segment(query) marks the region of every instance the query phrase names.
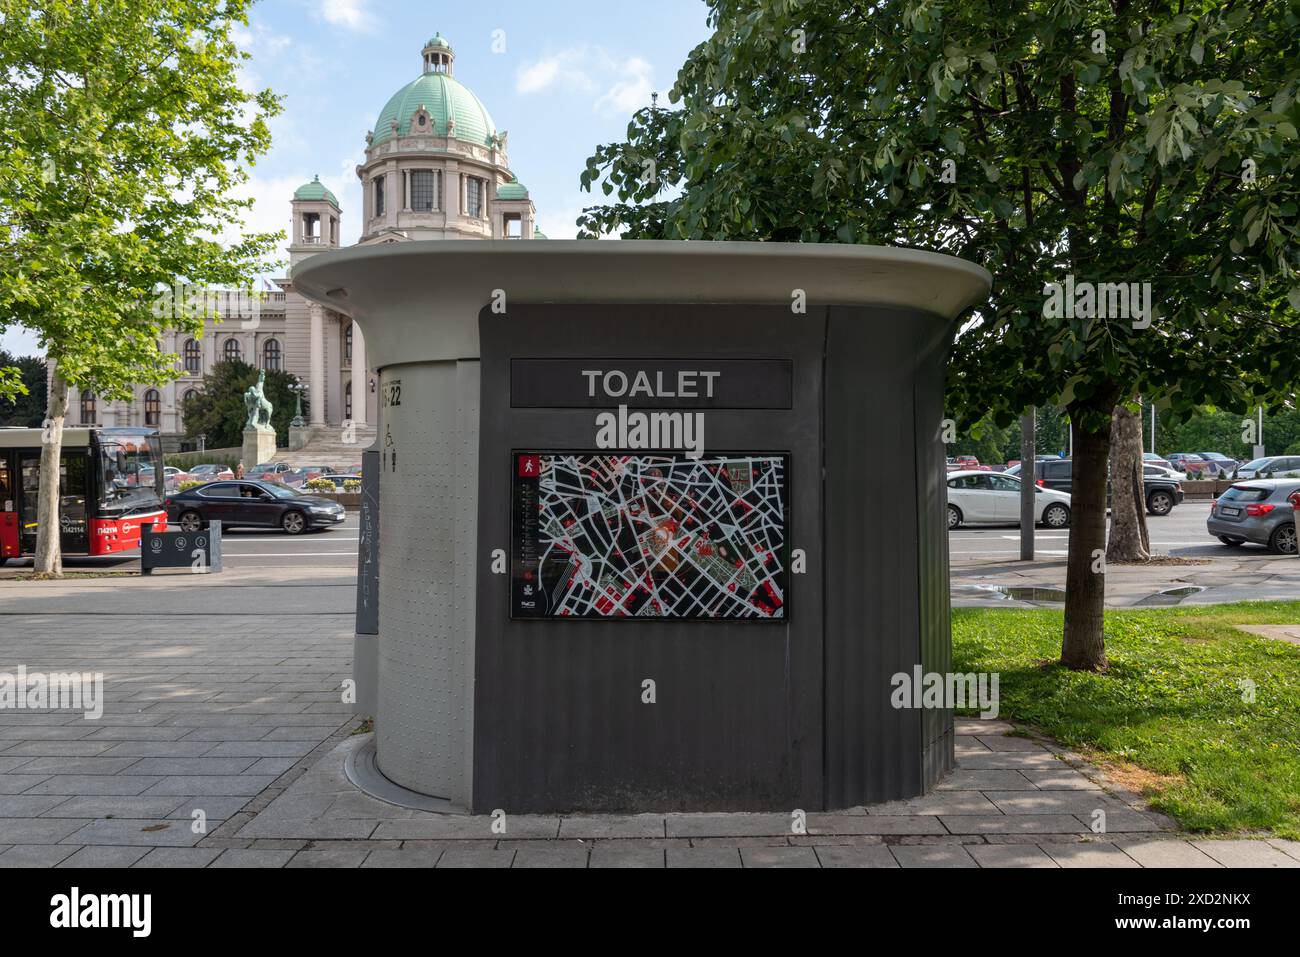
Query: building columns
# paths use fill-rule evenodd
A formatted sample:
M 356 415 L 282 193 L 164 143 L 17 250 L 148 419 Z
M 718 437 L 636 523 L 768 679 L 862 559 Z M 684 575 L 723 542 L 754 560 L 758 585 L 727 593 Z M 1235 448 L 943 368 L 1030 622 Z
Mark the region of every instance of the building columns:
M 352 326 L 352 347 L 351 370 L 352 394 L 352 424 L 363 426 L 367 424 L 367 410 L 368 388 L 367 362 L 364 338 L 359 326 L 353 321 Z
M 309 385 L 310 425 L 322 427 L 325 423 L 325 367 L 324 319 L 322 306 L 313 303 L 309 306 L 310 318 L 310 372 Z

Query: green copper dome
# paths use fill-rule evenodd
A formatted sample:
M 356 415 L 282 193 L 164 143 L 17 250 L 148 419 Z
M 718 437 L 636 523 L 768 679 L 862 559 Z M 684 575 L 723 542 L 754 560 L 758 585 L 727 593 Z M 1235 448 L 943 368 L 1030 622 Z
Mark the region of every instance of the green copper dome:
M 528 195 L 527 188 L 516 179 L 511 182 L 504 184 L 498 187 L 497 194 L 498 198 L 504 200 L 519 200 L 526 199 Z
M 418 125 L 413 123 L 416 112 L 422 107 L 428 112 L 433 124 L 432 134 L 442 136 L 448 135 L 448 119 L 455 121 L 451 133 L 455 138 L 486 146 L 490 145 L 497 132 L 495 125 L 485 106 L 468 88 L 446 73 L 430 72 L 424 74 L 395 93 L 381 111 L 374 127 L 372 144 L 382 143 L 392 137 L 392 122 L 397 121 L 399 135 L 423 132 Z
M 326 200 L 337 206 L 338 202 L 334 194 L 319 181 L 318 174 L 312 181 L 301 186 L 294 191 L 294 200 L 308 200 L 315 201 Z
M 447 49 L 451 49 L 449 41 L 439 33 L 438 33 L 426 43 L 426 47 L 439 47 Z

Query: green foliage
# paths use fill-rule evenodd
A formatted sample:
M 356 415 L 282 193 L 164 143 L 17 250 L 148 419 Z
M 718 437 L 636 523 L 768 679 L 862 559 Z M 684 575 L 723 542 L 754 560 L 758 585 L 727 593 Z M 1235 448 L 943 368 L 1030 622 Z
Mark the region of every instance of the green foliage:
M 240 460 L 239 454 L 214 454 L 210 452 L 199 452 L 170 453 L 164 456 L 164 464 L 186 470 L 196 465 L 203 464 L 215 464 L 227 467 L 233 470 Z
M 247 414 L 243 396 L 245 390 L 257 382 L 260 373 L 254 366 L 239 360 L 226 360 L 215 364 L 205 377 L 203 386 L 196 395 L 183 403 L 183 414 L 187 438 L 205 436 L 207 444 L 215 448 L 237 447 L 242 444 Z M 284 371 L 273 370 L 266 373 L 265 393 L 273 408 L 271 421 L 280 445 L 286 445 L 289 424 L 294 414 L 295 395 L 288 388 L 297 382 L 296 377 Z M 203 453 L 194 453 L 202 458 Z
M 202 286 L 248 286 L 275 246 L 277 234 L 248 235 L 229 243 L 215 238 L 239 227 L 251 201 L 236 198 L 248 168 L 271 144 L 266 120 L 280 109 L 269 90 L 250 95 L 240 87 L 241 55 L 231 37 L 232 27 L 246 23 L 251 0 L 138 0 L 108 4 L 95 0 L 0 0 L 0 76 L 0 247 L 0 330 L 13 323 L 33 330 L 63 379 L 104 399 L 123 399 L 135 383 L 161 384 L 176 376 L 176 356 L 160 353 L 158 342 L 165 327 L 199 333 L 204 316 L 165 307 L 157 292 L 181 282 Z
M 343 490 L 350 493 L 360 492 L 362 483 L 357 480 L 345 480 L 343 484 Z
M 332 492 L 336 491 L 334 483 L 326 479 L 320 478 L 316 478 L 305 481 L 304 485 L 305 489 L 312 491 L 325 492 Z
M 0 369 L 8 369 L 13 371 L 13 387 L 7 394 L 4 384 L 0 381 L 0 426 L 40 427 L 45 417 L 47 385 L 45 361 L 39 357 L 15 357 L 0 349 Z
M 207 483 L 202 481 L 194 480 L 186 480 L 179 483 L 178 488 L 179 491 L 186 491 L 192 488 L 198 487 Z
M 1300 647 L 1238 631 L 1233 624 L 1293 624 L 1300 615 L 1300 602 L 1262 602 L 1138 611 L 1108 610 L 1104 619 L 1110 669 L 1104 675 L 1042 664 L 1055 656 L 1060 641 L 1061 613 L 1053 611 L 963 609 L 953 612 L 954 670 L 1000 673 L 1000 716 L 1035 726 L 1067 746 L 1097 750 L 1101 758 L 1143 768 L 1154 776 L 1147 795 L 1156 807 L 1194 831 L 1270 829 L 1283 838 L 1300 839 Z M 1254 688 L 1255 701 L 1244 701 L 1243 687 Z
M 1046 4 L 1018 0 L 815 4 L 776 0 L 710 0 L 712 37 L 692 50 L 669 95 L 677 109 L 644 109 L 631 118 L 625 141 L 598 147 L 580 177 L 585 189 L 598 184 L 611 202 L 586 210 L 578 222 L 584 236 L 615 232 L 627 238 L 787 240 L 902 245 L 945 252 L 984 264 L 996 277 L 992 297 L 957 338 L 948 402 L 963 432 L 988 416 L 1008 427 L 1027 405 L 1060 404 L 1084 429 L 1103 431 L 1117 400 L 1132 395 L 1156 396 L 1177 418 L 1208 402 L 1223 408 L 1249 408 L 1260 395 L 1280 404 L 1300 376 L 1296 307 L 1300 305 L 1296 235 L 1300 202 L 1296 51 L 1297 11 L 1288 0 L 1263 0 L 1250 6 L 1206 0 L 1171 5 L 1093 0 Z M 1150 328 L 1134 329 L 1129 318 L 1073 318 L 1045 315 L 1045 283 L 1150 281 L 1155 309 Z

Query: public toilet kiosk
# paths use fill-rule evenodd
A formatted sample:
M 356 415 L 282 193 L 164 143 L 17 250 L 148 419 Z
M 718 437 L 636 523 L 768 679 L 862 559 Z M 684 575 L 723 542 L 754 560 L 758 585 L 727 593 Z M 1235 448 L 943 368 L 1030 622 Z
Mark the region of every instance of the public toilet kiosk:
M 318 254 L 295 269 L 292 285 L 310 299 L 357 321 L 379 381 L 378 439 L 364 473 L 377 479 L 377 535 L 362 534 L 373 573 L 360 583 L 374 636 L 359 636 L 356 668 L 361 706 L 375 718 L 377 768 L 394 785 L 475 813 L 833 809 L 924 794 L 953 763 L 953 714 L 941 708 L 895 707 L 895 675 L 948 674 L 951 654 L 943 433 L 945 363 L 960 317 L 990 291 L 989 273 L 967 261 L 918 251 L 849 245 L 622 241 L 425 241 L 356 247 Z

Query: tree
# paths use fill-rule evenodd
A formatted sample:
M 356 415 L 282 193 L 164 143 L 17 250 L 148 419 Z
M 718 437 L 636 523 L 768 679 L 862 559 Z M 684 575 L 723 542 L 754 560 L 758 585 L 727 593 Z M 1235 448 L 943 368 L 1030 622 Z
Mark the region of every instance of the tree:
M 19 390 L 6 401 L 4 395 L 0 393 L 0 426 L 39 427 L 43 421 L 47 397 L 47 370 L 45 360 L 35 356 L 15 357 L 0 349 L 0 367 L 14 370 Z
M 1146 501 L 1142 452 L 1142 426 L 1140 413 L 1121 403 L 1113 411 L 1110 432 L 1109 480 L 1111 491 L 1111 518 L 1110 533 L 1106 548 L 1106 560 L 1116 562 L 1146 562 L 1151 556 L 1149 535 L 1145 519 Z
M 1297 19 L 1286 0 L 1055 0 L 886 0 L 837 4 L 766 0 L 711 0 L 712 37 L 692 50 L 669 96 L 679 109 L 644 109 L 632 118 L 625 141 L 597 147 L 580 179 L 617 200 L 585 211 L 578 223 L 584 236 L 616 232 L 626 237 L 871 242 L 931 249 L 978 261 L 995 275 L 993 293 L 956 339 L 949 385 L 950 408 L 967 424 L 989 417 L 1007 426 L 1029 405 L 1059 404 L 1071 421 L 1075 467 L 1062 662 L 1073 669 L 1105 668 L 1103 627 L 1106 472 L 1113 409 L 1131 395 L 1155 396 L 1179 416 L 1207 402 L 1234 409 L 1289 392 L 1300 370 L 1296 323 L 1297 283 Z
M 182 412 L 188 438 L 206 437 L 206 445 L 213 448 L 228 448 L 240 446 L 247 415 L 243 397 L 244 391 L 258 381 L 259 369 L 240 360 L 227 360 L 216 363 L 205 377 L 202 389 L 193 397 L 184 401 Z M 281 444 L 287 444 L 288 428 L 295 411 L 295 394 L 288 388 L 298 382 L 296 377 L 284 371 L 272 370 L 266 372 L 265 393 L 272 406 L 272 425 Z
M 38 511 L 36 573 L 59 574 L 58 465 L 69 383 L 105 399 L 126 399 L 134 383 L 160 384 L 176 376 L 176 356 L 160 353 L 159 338 L 165 327 L 198 333 L 206 313 L 192 295 L 160 295 L 160 290 L 249 285 L 279 237 L 273 234 L 251 235 L 225 247 L 214 238 L 240 219 L 252 201 L 234 198 L 233 189 L 248 179 L 247 167 L 270 146 L 266 118 L 280 109 L 271 91 L 248 93 L 239 86 L 240 53 L 231 39 L 232 25 L 246 23 L 251 0 L 133 0 L 130 4 L 79 0 L 56 0 L 36 5 L 18 0 L 0 0 L 0 72 L 6 79 L 0 94 L 0 327 L 17 323 L 35 332 L 54 369 L 47 404 Z

